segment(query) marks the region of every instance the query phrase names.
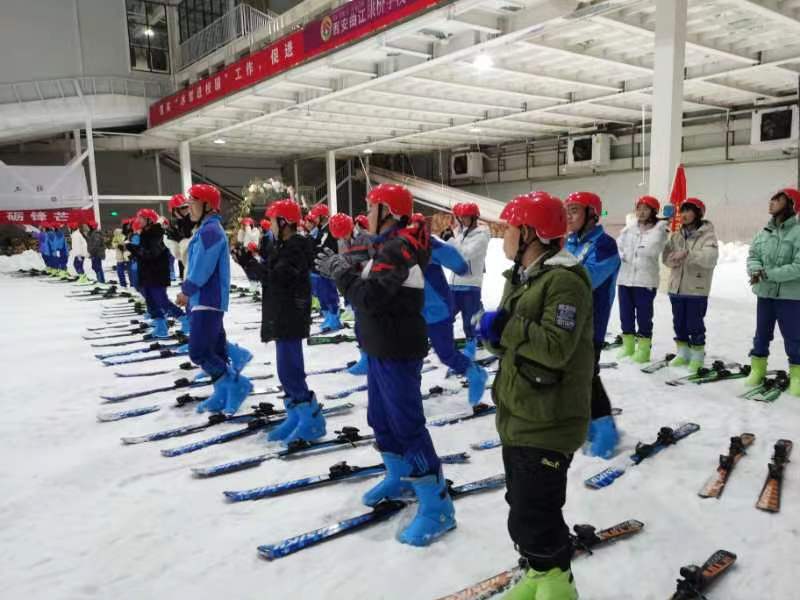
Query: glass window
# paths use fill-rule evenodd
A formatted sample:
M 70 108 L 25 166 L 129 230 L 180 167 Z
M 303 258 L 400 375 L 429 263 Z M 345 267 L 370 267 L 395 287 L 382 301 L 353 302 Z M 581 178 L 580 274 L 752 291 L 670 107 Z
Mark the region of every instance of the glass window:
M 167 10 L 165 5 L 161 3 L 142 0 L 126 0 L 128 31 L 130 60 L 131 68 L 135 70 L 163 73 L 170 73 L 169 48 L 169 37 L 167 21 Z

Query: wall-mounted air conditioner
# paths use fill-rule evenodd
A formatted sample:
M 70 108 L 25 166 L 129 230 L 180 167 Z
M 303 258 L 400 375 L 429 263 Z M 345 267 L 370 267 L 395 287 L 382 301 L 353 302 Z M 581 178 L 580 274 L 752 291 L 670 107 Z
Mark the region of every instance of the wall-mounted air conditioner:
M 755 149 L 766 150 L 771 150 L 797 146 L 797 142 L 800 131 L 798 124 L 798 107 L 795 105 L 783 107 L 762 109 L 757 109 L 752 112 L 751 129 L 751 144 Z
M 566 166 L 570 168 L 578 168 L 582 167 L 595 169 L 609 166 L 611 159 L 611 134 L 600 133 L 592 135 L 570 137 L 568 141 L 567 156 L 567 162 Z
M 456 152 L 451 155 L 450 162 L 450 180 L 460 180 L 476 178 L 482 178 L 484 174 L 483 161 L 484 155 L 480 152 Z

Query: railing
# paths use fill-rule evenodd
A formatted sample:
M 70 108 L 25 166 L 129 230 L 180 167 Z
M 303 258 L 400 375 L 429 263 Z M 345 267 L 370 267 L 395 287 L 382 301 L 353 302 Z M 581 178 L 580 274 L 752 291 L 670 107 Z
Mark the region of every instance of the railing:
M 82 94 L 87 96 L 109 94 L 132 96 L 147 98 L 160 98 L 169 93 L 169 82 L 166 80 L 162 82 L 137 79 L 129 79 L 109 76 L 107 77 L 83 77 L 9 83 L 0 85 L 0 104 L 7 104 L 60 99 L 75 98 L 79 96 L 76 86 L 76 82 Z
M 271 12 L 267 13 L 262 12 L 246 4 L 241 4 L 236 7 L 182 43 L 179 48 L 177 70 L 181 70 L 233 41 L 247 36 L 251 36 L 251 45 L 256 32 L 261 38 L 276 35 L 282 28 L 282 20 L 279 15 Z

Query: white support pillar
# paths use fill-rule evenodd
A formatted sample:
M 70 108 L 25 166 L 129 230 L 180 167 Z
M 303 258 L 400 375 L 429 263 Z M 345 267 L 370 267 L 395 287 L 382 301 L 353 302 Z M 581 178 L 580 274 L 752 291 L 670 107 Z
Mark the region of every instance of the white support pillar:
M 80 129 L 76 129 L 72 131 L 73 143 L 73 158 L 81 155 L 83 151 L 81 142 L 80 133 Z
M 293 164 L 293 183 L 295 191 L 297 198 L 299 198 L 299 188 L 300 184 L 299 169 L 299 161 L 294 159 Z
M 156 181 L 157 195 L 162 195 L 163 193 L 162 177 L 161 173 L 160 160 L 160 152 L 156 151 L 154 155 Z
M 100 228 L 102 224 L 100 216 L 99 205 L 97 177 L 92 124 L 90 120 L 86 121 L 86 137 L 89 166 L 90 186 L 90 190 L 94 214 L 94 218 Z
M 335 151 L 328 151 L 326 155 L 327 191 L 328 189 L 328 206 L 331 214 L 338 212 L 337 191 L 336 172 Z
M 179 156 L 182 190 L 184 193 L 191 187 L 192 183 L 191 163 L 190 146 L 188 141 L 182 141 L 179 145 Z
M 650 179 L 649 192 L 663 203 L 668 202 L 676 169 L 681 157 L 683 83 L 684 77 L 687 10 L 687 0 L 656 0 L 656 14 L 655 25 L 652 124 L 650 146 Z

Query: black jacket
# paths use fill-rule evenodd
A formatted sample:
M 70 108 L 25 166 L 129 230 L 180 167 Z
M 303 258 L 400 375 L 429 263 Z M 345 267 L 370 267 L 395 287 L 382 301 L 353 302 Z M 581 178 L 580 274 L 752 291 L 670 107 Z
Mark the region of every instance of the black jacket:
M 248 253 L 242 255 L 245 270 L 259 275 L 262 282 L 262 317 L 261 338 L 264 343 L 273 340 L 301 339 L 309 336 L 311 320 L 311 293 L 310 274 L 313 261 L 313 246 L 308 239 L 298 235 L 294 235 L 285 241 L 269 241 L 266 237 L 262 238 L 262 251 L 267 255 L 266 262 L 260 262 Z
M 105 243 L 103 236 L 97 229 L 88 231 L 86 238 L 87 238 L 87 247 L 90 257 L 104 259 L 106 250 Z
M 318 229 L 316 238 L 310 238 L 310 239 L 314 246 L 314 257 L 316 258 L 317 255 L 322 252 L 324 248 L 330 248 L 334 253 L 338 253 L 338 242 L 329 231 L 328 224 Z M 316 267 L 312 264 L 312 272 L 317 273 Z
M 191 220 L 190 216 L 188 215 L 180 219 L 174 218 L 166 232 L 168 239 L 178 242 L 182 240 L 191 238 L 195 224 Z
M 143 287 L 167 287 L 171 284 L 169 265 L 169 253 L 163 241 L 164 231 L 160 224 L 155 223 L 147 226 L 140 232 L 140 245 L 128 244 L 127 248 L 138 263 L 139 285 Z
M 368 277 L 364 278 L 356 267 L 337 278 L 337 286 L 355 311 L 362 348 L 371 357 L 395 360 L 411 360 L 424 358 L 428 351 L 428 340 L 427 327 L 422 314 L 424 302 L 424 270 L 431 258 L 427 240 L 417 238 L 413 229 L 404 229 L 396 232 L 378 247 L 376 255 L 369 265 Z

